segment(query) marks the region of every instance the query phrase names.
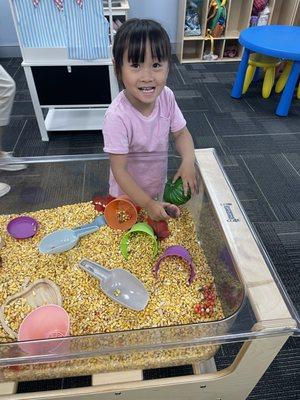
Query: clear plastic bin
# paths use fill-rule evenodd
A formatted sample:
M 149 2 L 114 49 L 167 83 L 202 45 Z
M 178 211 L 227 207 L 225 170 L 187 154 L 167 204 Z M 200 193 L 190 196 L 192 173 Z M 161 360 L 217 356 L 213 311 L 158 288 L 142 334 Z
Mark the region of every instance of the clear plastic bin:
M 199 362 L 212 358 L 221 344 L 281 336 L 286 337 L 299 332 L 299 322 L 297 314 L 260 241 L 251 227 L 213 149 L 195 150 L 199 167 L 199 193 L 183 206 L 190 211 L 195 228 L 195 239 L 202 250 L 213 277 L 213 282 L 223 313 L 223 318 L 181 325 L 173 323 L 168 326 L 144 327 L 136 329 L 75 335 L 64 338 L 46 340 L 48 342 L 59 341 L 59 349 L 36 355 L 24 353 L 16 341 L 2 337 L 0 345 L 0 381 L 17 381 L 94 374 L 103 372 L 153 368 Z M 9 194 L 0 199 L 1 218 L 6 215 L 5 222 L 18 215 L 74 204 L 90 202 L 95 194 L 108 195 L 109 161 L 105 155 L 87 155 L 83 156 L 60 156 L 25 159 L 29 168 L 16 174 L 13 179 L 9 173 L 3 175 L 12 188 Z M 167 162 L 168 176 L 172 178 L 180 163 L 180 158 L 174 155 L 158 154 L 153 158 L 139 155 L 138 162 L 148 166 Z M 66 253 L 59 259 L 57 255 L 47 256 L 50 262 L 62 262 L 66 271 L 65 281 L 71 281 L 66 263 L 79 259 L 78 247 Z M 35 267 L 44 255 L 38 254 L 37 243 L 46 233 L 46 221 L 42 221 L 42 214 L 37 214 L 41 217 L 38 235 L 35 239 L 26 239 L 27 243 L 32 243 L 34 257 L 33 262 Z M 3 257 L 0 275 L 0 286 L 5 283 L 5 272 L 9 258 L 7 254 Z M 11 239 L 6 231 L 6 225 L 2 223 L 0 236 L 11 246 Z M 26 270 L 27 250 L 19 258 L 20 265 Z M 85 221 L 85 215 L 80 215 L 77 222 Z M 87 246 L 84 256 L 90 259 Z M 16 241 L 16 246 L 22 246 L 22 241 Z M 84 246 L 84 241 L 76 246 Z M 175 272 L 183 274 L 187 271 Z

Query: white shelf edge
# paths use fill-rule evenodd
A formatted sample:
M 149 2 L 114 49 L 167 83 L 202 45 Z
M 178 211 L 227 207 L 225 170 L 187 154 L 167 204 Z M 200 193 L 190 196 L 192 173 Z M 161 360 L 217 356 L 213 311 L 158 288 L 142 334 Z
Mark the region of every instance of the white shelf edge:
M 230 59 L 224 58 L 220 58 L 216 60 L 205 60 L 197 58 L 195 59 L 182 59 L 181 63 L 183 64 L 190 63 L 205 63 L 222 62 L 232 62 L 237 61 L 237 62 L 241 61 L 241 57 L 237 57 L 233 58 L 228 58 Z
M 97 130 L 101 130 L 103 126 L 103 122 L 105 113 L 107 109 L 105 108 L 96 108 L 92 109 L 52 109 L 48 111 L 45 121 L 46 131 L 74 131 Z
M 205 37 L 203 36 L 184 36 L 183 39 L 185 41 L 198 41 L 205 40 Z
M 126 11 L 130 9 L 128 0 L 120 0 L 121 6 L 119 7 L 112 7 L 112 10 L 115 11 Z M 105 6 L 103 6 L 103 10 L 108 12 L 109 10 L 109 8 Z
M 99 109 L 103 108 L 107 109 L 110 104 L 98 104 L 92 103 L 94 104 L 78 104 L 74 105 L 70 104 L 49 104 L 41 105 L 39 106 L 43 109 L 79 109 L 77 108 L 86 109 L 95 108 Z
M 22 66 L 52 66 L 65 65 L 69 66 L 82 65 L 86 66 L 99 65 L 112 65 L 112 61 L 111 57 L 107 58 L 91 60 L 68 59 L 68 49 L 65 47 L 54 47 L 48 48 L 44 47 L 40 48 L 26 47 L 22 47 L 22 53 L 23 59 Z M 111 54 L 111 46 L 108 47 L 108 53 Z

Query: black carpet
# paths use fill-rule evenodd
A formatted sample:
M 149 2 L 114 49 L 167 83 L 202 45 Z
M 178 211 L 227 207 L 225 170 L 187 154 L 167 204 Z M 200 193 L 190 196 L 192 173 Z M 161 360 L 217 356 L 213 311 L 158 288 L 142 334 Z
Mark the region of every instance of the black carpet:
M 261 83 L 251 86 L 247 94 L 241 100 L 231 99 L 230 92 L 237 68 L 237 63 L 215 63 L 179 65 L 176 60 L 170 74 L 168 84 L 174 91 L 179 105 L 187 120 L 188 126 L 193 136 L 196 148 L 214 147 L 216 150 L 245 210 L 266 248 L 297 310 L 300 306 L 299 283 L 300 257 L 300 102 L 295 97 L 288 117 L 282 118 L 275 116 L 274 112 L 280 96 L 273 93 L 267 101 L 261 97 Z M 13 150 L 16 156 L 56 155 L 61 154 L 88 154 L 101 152 L 103 145 L 102 135 L 98 132 L 64 132 L 50 134 L 50 142 L 42 142 L 40 136 L 20 59 L 2 59 L 0 62 L 16 80 L 17 90 L 10 126 L 3 140 L 6 150 Z M 299 341 L 292 337 L 286 344 L 249 397 L 250 400 L 279 399 L 300 399 L 300 379 L 299 372 L 300 350 Z M 19 386 L 19 392 L 79 386 L 85 383 L 79 378 L 49 381 L 24 383 Z M 219 369 L 225 367 L 231 363 L 238 351 L 238 346 L 223 346 L 216 356 L 216 363 Z M 189 365 L 178 369 L 160 369 L 143 372 L 146 379 L 191 373 Z M 0 182 L 9 176 L 0 171 Z M 76 193 L 64 194 L 63 202 Z M 15 185 L 22 185 L 22 181 L 16 178 Z M 4 198 L 1 203 L 5 209 Z M 83 378 L 87 385 L 89 379 Z

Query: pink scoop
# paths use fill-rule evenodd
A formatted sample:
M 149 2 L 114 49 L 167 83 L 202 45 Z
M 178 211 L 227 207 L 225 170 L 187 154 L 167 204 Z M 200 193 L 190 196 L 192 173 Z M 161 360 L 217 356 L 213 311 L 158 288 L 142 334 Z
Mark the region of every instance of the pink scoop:
M 42 306 L 35 309 L 25 317 L 20 326 L 18 334 L 18 341 L 26 341 L 44 339 L 57 338 L 67 336 L 69 335 L 70 325 L 70 319 L 68 314 L 62 307 L 52 304 Z M 62 345 L 63 341 L 55 341 L 20 343 L 19 345 L 25 352 L 33 355 L 37 354 L 48 353 L 56 349 Z
M 157 276 L 161 261 L 165 258 L 170 256 L 174 256 L 179 257 L 182 259 L 189 265 L 190 269 L 190 273 L 188 281 L 188 286 L 192 283 L 196 276 L 195 267 L 189 252 L 188 251 L 185 247 L 179 245 L 175 245 L 173 246 L 169 246 L 159 258 L 153 268 L 153 273 Z

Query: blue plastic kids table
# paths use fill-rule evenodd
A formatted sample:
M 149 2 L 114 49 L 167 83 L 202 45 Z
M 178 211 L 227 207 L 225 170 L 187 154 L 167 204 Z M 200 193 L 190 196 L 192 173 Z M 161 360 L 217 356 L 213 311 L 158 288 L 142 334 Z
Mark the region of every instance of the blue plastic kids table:
M 276 110 L 277 116 L 287 116 L 292 99 L 294 91 L 300 72 L 300 27 L 292 26 L 271 25 L 269 26 L 262 26 L 247 28 L 241 32 L 239 40 L 241 44 L 245 47 L 243 55 L 232 90 L 231 95 L 234 98 L 240 98 L 242 95 L 242 90 L 250 53 L 255 52 L 279 58 L 285 60 L 294 61 L 292 69 Z

